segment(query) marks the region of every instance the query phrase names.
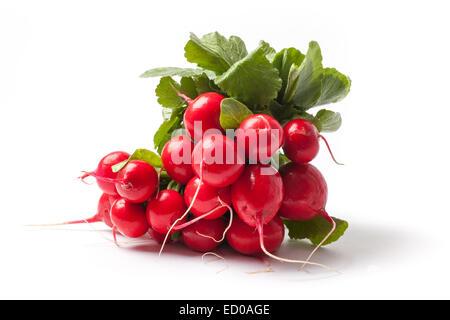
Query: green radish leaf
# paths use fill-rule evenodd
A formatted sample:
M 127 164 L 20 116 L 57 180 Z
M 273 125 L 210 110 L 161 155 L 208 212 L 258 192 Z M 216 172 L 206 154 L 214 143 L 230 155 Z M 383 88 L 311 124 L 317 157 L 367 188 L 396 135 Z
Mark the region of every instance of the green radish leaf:
M 170 77 L 174 76 L 189 77 L 193 76 L 202 75 L 205 71 L 202 69 L 187 68 L 169 67 L 164 67 L 160 68 L 154 68 L 146 71 L 142 74 L 139 76 L 143 78 L 154 77 Z
M 180 83 L 177 82 L 170 77 L 162 77 L 155 91 L 158 98 L 158 102 L 165 108 L 173 109 L 182 108 L 186 107 L 187 102 L 177 94 L 176 90 L 186 95 L 192 99 L 195 99 L 198 95 L 196 88 L 196 83 L 194 79 L 190 77 L 182 77 Z
M 162 167 L 162 163 L 161 159 L 158 155 L 151 151 L 146 149 L 137 149 L 129 158 L 129 159 L 123 161 L 111 167 L 113 172 L 117 172 L 121 170 L 129 161 L 136 160 L 140 160 L 144 161 L 148 163 L 154 167 L 158 168 Z
M 185 47 L 185 56 L 188 61 L 192 63 L 196 63 L 199 67 L 215 72 L 217 74 L 222 74 L 236 62 L 245 57 L 247 54 L 245 43 L 238 36 L 232 36 L 228 39 L 216 32 L 204 35 L 200 40 L 195 34 L 191 33 L 190 39 Z
M 346 97 L 350 90 L 351 84 L 351 79 L 348 77 L 340 73 L 334 68 L 325 68 L 323 73 L 322 90 L 320 97 L 316 104 L 317 105 L 323 105 L 337 102 L 341 100 Z
M 299 73 L 299 67 L 303 61 L 305 57 L 300 51 L 294 48 L 288 48 L 284 49 L 277 53 L 273 61 L 273 65 L 279 70 L 280 77 L 283 82 L 282 87 L 280 91 L 278 96 L 278 100 L 284 103 L 289 102 L 295 92 L 298 83 Z
M 192 99 L 194 99 L 198 96 L 194 79 L 190 77 L 182 77 L 180 81 L 180 92 L 181 92 L 186 95 Z
M 222 100 L 221 105 L 220 122 L 222 129 L 236 129 L 240 124 L 245 119 L 253 114 L 245 105 L 238 101 L 232 98 L 227 98 Z
M 310 41 L 309 48 L 305 58 L 299 68 L 298 82 L 296 90 L 292 98 L 292 102 L 298 107 L 303 110 L 306 110 L 314 106 L 318 100 L 321 94 L 323 74 L 322 59 L 321 51 L 319 45 L 314 41 Z
M 226 72 L 215 79 L 215 83 L 230 96 L 250 106 L 264 106 L 269 104 L 272 100 L 276 98 L 283 82 L 278 75 L 278 70 L 272 66 L 265 56 L 264 47 L 260 47 L 236 63 Z
M 156 95 L 158 98 L 158 103 L 162 105 L 165 108 L 179 108 L 185 106 L 186 102 L 182 98 L 178 96 L 174 88 L 180 91 L 181 89 L 180 84 L 178 83 L 170 77 L 162 77 L 155 91 Z
M 193 79 L 195 83 L 196 90 L 198 95 L 200 95 L 207 92 L 216 92 L 221 93 L 221 89 L 217 87 L 211 77 L 210 77 L 205 73 L 204 73 L 200 76 L 193 77 Z
M 340 127 L 342 123 L 341 115 L 339 113 L 324 109 L 323 109 L 319 111 L 318 111 L 312 122 L 315 124 L 319 131 L 328 132 L 332 132 L 337 131 Z
M 174 112 L 169 120 L 164 121 L 161 125 L 157 131 L 154 136 L 154 144 L 155 148 L 160 155 L 164 146 L 171 138 L 174 131 L 180 128 L 182 128 L 182 124 L 181 115 L 178 115 L 178 112 Z
M 265 55 L 269 62 L 272 62 L 274 59 L 276 54 L 276 50 L 269 45 L 270 44 L 264 41 L 260 41 L 259 43 L 259 47 L 263 50 Z
M 314 245 L 318 245 L 331 229 L 331 223 L 329 222 L 321 216 L 317 216 L 316 218 L 306 221 L 301 221 L 283 220 L 284 224 L 285 224 L 289 231 L 289 237 L 292 239 L 309 239 Z M 345 232 L 348 227 L 348 222 L 332 217 L 332 218 L 336 223 L 336 229 L 324 243 L 323 245 L 327 245 L 332 243 L 338 240 Z

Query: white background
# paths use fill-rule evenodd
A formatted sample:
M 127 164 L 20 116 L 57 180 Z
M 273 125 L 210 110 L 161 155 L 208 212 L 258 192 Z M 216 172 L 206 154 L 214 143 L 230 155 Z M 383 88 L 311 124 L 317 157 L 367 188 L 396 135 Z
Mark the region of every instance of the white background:
M 444 1 L 176 1 L 0 1 L 0 114 L 1 168 L 0 298 L 212 298 L 287 299 L 341 298 L 450 298 L 449 178 L 449 66 L 450 56 L 448 7 Z M 314 259 L 342 271 L 342 276 L 315 267 L 299 273 L 294 265 L 272 263 L 275 272 L 250 275 L 245 272 L 264 268 L 257 259 L 235 255 L 224 249 L 225 262 L 203 263 L 199 254 L 178 246 L 169 246 L 161 258 L 157 259 L 158 246 L 152 242 L 118 249 L 109 241 L 110 233 L 102 225 L 49 228 L 25 228 L 23 224 L 53 222 L 91 216 L 95 211 L 100 191 L 75 180 L 81 170 L 93 169 L 104 154 L 114 150 L 132 151 L 139 147 L 151 148 L 153 135 L 161 120 L 160 109 L 153 94 L 157 79 L 139 79 L 140 73 L 154 66 L 186 66 L 183 49 L 191 30 L 200 35 L 216 30 L 228 36 L 234 34 L 241 36 L 251 50 L 262 38 L 278 49 L 294 46 L 306 51 L 309 40 L 317 40 L 322 48 L 325 64 L 351 76 L 353 83 L 351 92 L 345 100 L 329 107 L 342 113 L 343 125 L 339 132 L 327 135 L 337 158 L 346 164 L 343 168 L 333 164 L 324 148 L 314 163 L 326 177 L 329 188 L 328 212 L 349 221 L 350 229 L 339 242 L 321 250 Z M 287 241 L 279 255 L 303 259 L 311 248 L 308 244 Z

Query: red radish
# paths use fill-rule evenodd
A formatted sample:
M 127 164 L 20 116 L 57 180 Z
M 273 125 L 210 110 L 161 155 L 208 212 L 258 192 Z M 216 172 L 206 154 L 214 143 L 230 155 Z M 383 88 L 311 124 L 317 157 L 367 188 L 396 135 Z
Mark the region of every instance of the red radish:
M 330 148 L 328 143 L 324 137 L 320 135 L 315 125 L 309 121 L 304 119 L 294 119 L 287 123 L 284 128 L 284 134 L 285 140 L 283 149 L 286 156 L 291 160 L 297 163 L 307 163 L 313 160 L 319 152 L 319 137 L 324 141 L 333 160 L 337 164 L 341 165 L 341 163 L 337 162 Z
M 271 221 L 273 217 L 277 214 L 282 202 L 284 194 L 284 189 L 282 179 L 280 175 L 274 168 L 269 165 L 256 164 L 247 166 L 244 172 L 238 180 L 232 185 L 231 192 L 233 206 L 240 217 L 244 222 L 250 226 L 255 227 L 259 224 L 266 224 Z
M 264 162 L 269 160 L 273 155 L 283 144 L 284 138 L 283 129 L 279 122 L 271 116 L 263 114 L 255 114 L 245 119 L 239 126 L 236 132 L 236 137 L 238 142 L 238 146 L 242 146 L 245 147 L 245 152 L 247 157 L 251 163 Z
M 119 196 L 111 195 L 104 193 L 101 197 L 98 204 L 98 211 L 97 215 L 101 215 L 101 220 L 108 226 L 113 229 L 113 224 L 111 220 L 110 213 L 111 208 L 115 201 L 119 199 Z
M 220 124 L 220 114 L 221 110 L 220 106 L 221 102 L 225 97 L 215 92 L 208 92 L 198 96 L 194 101 L 184 95 L 179 94 L 189 104 L 184 114 L 184 125 L 191 138 L 198 140 L 203 137 L 203 134 L 210 129 L 216 129 L 223 133 L 224 131 Z M 194 127 L 196 122 L 201 124 L 201 132 L 195 132 Z
M 113 204 L 116 200 L 120 198 L 119 196 L 103 193 L 98 202 L 97 213 L 90 218 L 59 223 L 53 224 L 45 224 L 27 225 L 30 226 L 55 226 L 87 223 L 103 222 L 107 225 L 112 228 L 113 226 L 110 217 L 110 210 Z
M 96 170 L 92 172 L 88 172 L 79 178 L 83 179 L 91 175 L 97 177 L 101 177 L 111 179 L 115 179 L 119 174 L 112 171 L 112 166 L 121 162 L 128 159 L 130 156 L 127 152 L 117 151 L 109 154 L 102 158 L 98 165 Z M 105 180 L 97 179 L 97 183 L 100 188 L 104 193 L 112 195 L 116 195 L 118 194 L 116 190 L 115 183 L 106 181 Z
M 192 167 L 194 172 L 201 180 L 214 187 L 225 187 L 230 185 L 238 179 L 244 169 L 245 160 L 241 154 L 237 152 L 237 145 L 233 140 L 225 136 L 218 134 L 211 134 L 201 139 L 194 148 L 192 155 Z
M 116 188 L 119 195 L 131 202 L 138 203 L 148 200 L 155 192 L 158 186 L 158 175 L 153 166 L 146 162 L 141 160 L 131 160 L 119 173 L 116 180 Z
M 327 185 L 324 178 L 317 168 L 310 164 L 299 164 L 291 162 L 280 167 L 280 173 L 282 177 L 285 188 L 285 195 L 279 213 L 282 217 L 297 221 L 303 221 L 312 219 L 323 212 L 327 201 Z
M 224 233 L 226 226 L 226 222 L 222 219 L 216 219 L 214 220 L 201 220 L 187 227 L 182 230 L 182 235 L 184 243 L 190 248 L 197 251 L 203 252 L 207 252 L 215 248 L 221 243 L 220 239 Z
M 146 234 L 149 228 L 146 218 L 144 205 L 140 204 L 134 203 L 122 198 L 120 198 L 114 202 L 110 212 L 111 220 L 113 224 L 113 228 L 114 238 L 116 242 L 115 231 L 117 230 L 123 235 L 130 238 L 137 238 L 142 236 Z
M 264 239 L 264 228 L 276 215 L 283 201 L 284 193 L 283 181 L 280 175 L 274 168 L 269 165 L 256 164 L 247 166 L 241 177 L 233 184 L 231 189 L 233 206 L 237 213 L 244 223 L 251 227 L 256 228 L 258 232 L 260 249 L 267 255 L 280 261 L 315 265 L 327 268 L 326 266 L 308 261 L 304 261 L 287 259 L 276 256 L 270 253 L 265 246 Z
M 173 138 L 167 142 L 162 151 L 161 158 L 164 168 L 170 177 L 177 182 L 184 185 L 194 176 L 191 165 L 191 154 L 194 147 L 193 143 L 187 135 L 180 135 Z
M 226 236 L 228 242 L 233 249 L 243 254 L 252 255 L 263 253 L 259 241 L 259 237 L 258 230 L 245 223 L 237 216 L 236 216 Z M 280 247 L 283 241 L 285 232 L 283 223 L 279 216 L 276 216 L 264 226 L 264 245 L 269 252 L 274 252 Z
M 146 162 L 141 160 L 133 160 L 128 162 L 115 179 L 107 178 L 91 173 L 89 173 L 97 179 L 107 182 L 114 183 L 118 194 L 130 202 L 137 203 L 143 202 L 149 199 L 156 191 L 159 185 L 159 179 L 158 174 L 153 166 Z
M 317 168 L 310 164 L 300 164 L 292 162 L 284 165 L 280 169 L 280 173 L 282 177 L 285 188 L 285 195 L 279 213 L 282 217 L 297 221 L 303 221 L 312 219 L 319 215 L 323 216 L 331 225 L 331 230 L 309 256 L 307 260 L 308 262 L 314 253 L 328 238 L 334 231 L 336 227 L 335 221 L 329 216 L 325 209 L 327 198 L 327 185 L 323 176 Z
M 221 202 L 231 205 L 230 187 L 218 188 L 213 187 L 201 181 L 199 177 L 193 177 L 188 183 L 185 188 L 184 194 L 184 198 L 187 205 L 191 205 L 195 193 L 198 187 L 199 189 L 195 203 L 191 207 L 190 212 L 194 215 L 198 217 L 210 212 L 210 215 L 204 217 L 204 219 L 210 220 L 211 219 L 216 219 L 225 214 L 228 208 L 222 205 Z
M 146 212 L 147 220 L 154 231 L 164 235 L 175 232 L 177 230 L 170 230 L 173 223 L 182 217 L 186 210 L 186 205 L 182 196 L 179 192 L 172 190 L 161 190 L 157 196 L 148 202 Z M 179 220 L 184 222 L 185 218 Z

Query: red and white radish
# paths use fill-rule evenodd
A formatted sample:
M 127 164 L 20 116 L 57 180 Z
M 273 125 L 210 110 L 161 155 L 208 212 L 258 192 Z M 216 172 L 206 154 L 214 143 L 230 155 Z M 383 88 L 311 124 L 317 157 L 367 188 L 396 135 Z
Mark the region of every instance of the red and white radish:
M 256 164 L 247 166 L 239 179 L 231 187 L 232 202 L 235 210 L 241 219 L 250 226 L 256 227 L 260 224 L 266 224 L 271 221 L 273 217 L 277 214 L 282 202 L 284 194 L 284 189 L 282 180 L 280 175 L 274 168 L 269 165 Z
M 116 151 L 110 153 L 102 158 L 99 163 L 96 170 L 92 172 L 86 172 L 83 176 L 79 177 L 83 180 L 87 177 L 91 175 L 97 177 L 97 183 L 100 188 L 104 193 L 112 195 L 118 195 L 114 182 L 104 180 L 99 178 L 116 179 L 118 173 L 112 171 L 112 166 L 113 166 L 127 159 L 131 156 L 127 153 L 122 151 Z
M 186 135 L 180 135 L 174 137 L 167 142 L 162 151 L 161 158 L 164 168 L 170 177 L 177 182 L 184 185 L 194 176 L 191 165 L 191 155 L 194 145 L 190 138 Z
M 116 200 L 111 208 L 110 215 L 113 226 L 114 239 L 117 244 L 117 241 L 115 231 L 119 231 L 123 235 L 129 238 L 136 238 L 140 237 L 144 235 L 148 232 L 149 227 L 147 221 L 145 213 L 145 208 L 142 204 L 134 203 L 122 198 Z
M 304 119 L 294 119 L 287 123 L 284 128 L 284 145 L 283 149 L 286 156 L 291 160 L 297 163 L 308 163 L 316 157 L 319 151 L 319 138 L 324 141 L 333 160 L 337 164 L 341 165 L 341 163 L 337 162 L 326 139 L 319 133 L 315 125 L 309 121 Z
M 226 227 L 226 223 L 223 219 L 219 218 L 214 220 L 201 220 L 194 223 L 186 227 L 182 231 L 182 237 L 185 244 L 190 248 L 196 251 L 205 252 L 212 250 L 222 243 L 223 239 L 223 235 Z
M 212 134 L 204 137 L 195 145 L 192 155 L 192 167 L 194 172 L 201 180 L 214 187 L 225 187 L 230 185 L 236 181 L 242 173 L 244 169 L 245 160 L 243 156 L 237 152 L 237 145 L 233 140 L 223 135 L 217 134 Z
M 147 220 L 152 229 L 161 234 L 165 235 L 177 231 L 170 229 L 174 222 L 182 217 L 186 210 L 186 205 L 182 195 L 178 192 L 174 190 L 161 190 L 157 196 L 149 201 L 147 205 L 146 214 Z M 184 222 L 185 218 L 183 218 L 179 221 Z
M 197 141 L 201 139 L 206 131 L 212 129 L 219 130 L 219 132 L 224 133 L 224 131 L 220 124 L 220 117 L 221 107 L 220 109 L 221 102 L 225 97 L 215 92 L 208 92 L 200 95 L 197 98 L 193 100 L 181 94 L 178 94 L 187 101 L 188 106 L 184 114 L 184 125 L 191 138 Z M 199 126 L 196 130 L 196 125 L 201 125 L 201 131 Z
M 258 231 L 256 228 L 250 226 L 242 221 L 239 216 L 235 216 L 231 227 L 227 233 L 226 238 L 230 246 L 236 251 L 246 255 L 253 255 L 262 253 Z M 264 226 L 264 231 L 263 235 L 264 241 L 264 246 L 268 252 L 275 252 L 282 244 L 285 234 L 284 225 L 279 216 L 276 216 Z
M 245 153 L 250 163 L 254 164 L 255 163 L 268 161 L 273 155 L 283 144 L 284 138 L 283 129 L 279 122 L 271 116 L 263 114 L 256 114 L 246 118 L 239 126 L 236 132 L 236 139 L 239 147 L 243 146 L 245 149 Z
M 199 177 L 194 177 L 187 184 L 184 191 L 184 197 L 186 205 L 190 206 L 192 204 L 190 211 L 192 214 L 198 217 L 210 213 L 210 215 L 204 216 L 204 219 L 210 220 L 218 218 L 227 212 L 228 208 L 222 204 L 223 202 L 230 206 L 231 202 L 230 187 L 217 188 L 209 185 L 201 181 Z M 198 194 L 195 202 L 193 204 L 193 200 L 196 190 L 199 188 Z

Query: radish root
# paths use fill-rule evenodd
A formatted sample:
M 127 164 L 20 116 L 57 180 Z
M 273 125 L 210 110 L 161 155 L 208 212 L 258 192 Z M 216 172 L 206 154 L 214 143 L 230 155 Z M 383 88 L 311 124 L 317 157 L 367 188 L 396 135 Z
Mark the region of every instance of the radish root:
M 319 138 L 320 138 L 324 141 L 331 156 L 334 162 L 339 165 L 345 165 L 342 163 L 338 162 L 335 158 L 327 141 L 324 136 L 320 135 L 319 134 Z
M 336 228 L 336 222 L 324 211 L 323 210 L 322 215 L 323 217 L 332 224 L 332 227 L 330 231 L 314 249 L 310 254 L 306 260 L 306 262 L 309 262 L 312 257 L 315 253 L 331 235 L 332 235 Z M 303 264 L 301 268 L 298 270 L 302 270 L 306 265 L 307 264 Z
M 96 215 L 92 217 L 91 218 L 78 220 L 65 222 L 61 223 L 47 224 L 28 224 L 24 226 L 26 227 L 41 227 L 58 226 L 65 225 L 78 224 L 85 223 L 89 224 L 91 223 L 102 222 L 102 219 L 97 215 Z
M 260 245 L 261 248 L 264 253 L 268 256 L 274 259 L 282 262 L 293 263 L 298 263 L 312 265 L 320 267 L 339 273 L 331 268 L 325 265 L 313 262 L 308 261 L 296 260 L 288 259 L 279 257 L 269 252 L 265 247 L 264 243 L 263 226 L 261 221 L 259 221 L 257 226 L 259 235 Z

